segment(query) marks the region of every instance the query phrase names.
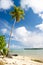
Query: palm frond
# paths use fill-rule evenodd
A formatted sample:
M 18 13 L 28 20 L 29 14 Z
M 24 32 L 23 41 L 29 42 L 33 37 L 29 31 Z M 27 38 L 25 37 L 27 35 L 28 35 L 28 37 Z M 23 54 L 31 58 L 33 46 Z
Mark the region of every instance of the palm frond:
M 13 19 L 16 17 L 13 15 L 12 18 Z
M 21 15 L 20 18 L 23 19 L 24 19 L 24 16 Z
M 21 13 L 24 14 L 24 10 L 20 10 Z
M 13 15 L 17 14 L 13 11 L 9 13 L 11 14 L 9 15 Z
M 10 12 L 10 14 L 12 17 L 12 19 L 16 18 L 16 21 L 21 21 L 19 20 L 24 19 L 24 14 L 25 16 L 24 12 L 25 11 L 20 8 L 22 7 L 18 7 L 14 6 L 14 10 Z

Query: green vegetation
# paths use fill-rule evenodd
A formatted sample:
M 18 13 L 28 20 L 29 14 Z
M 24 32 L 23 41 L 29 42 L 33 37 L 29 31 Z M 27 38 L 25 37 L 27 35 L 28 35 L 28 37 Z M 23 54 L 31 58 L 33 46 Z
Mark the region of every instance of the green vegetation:
M 6 36 L 0 36 L 0 51 L 6 46 L 5 37 Z
M 3 51 L 3 56 L 7 56 L 8 52 L 8 48 L 4 48 Z
M 12 17 L 12 19 L 16 19 L 16 22 L 18 22 L 22 19 L 24 19 L 24 10 L 21 9 L 21 7 L 18 7 L 14 6 L 14 10 L 10 12 L 10 14 Z
M 10 33 L 10 35 L 8 44 L 8 48 L 9 50 L 10 43 L 12 32 L 14 28 L 15 23 L 21 21 L 19 20 L 24 19 L 24 10 L 21 9 L 21 7 L 16 7 L 15 5 L 13 11 L 10 12 L 11 17 L 13 18 L 11 19 L 15 19 L 14 25 L 13 23 Z
M 5 36 L 0 36 L 0 53 L 4 56 L 5 55 L 6 56 L 8 52 L 8 48 L 7 50 L 6 45 Z

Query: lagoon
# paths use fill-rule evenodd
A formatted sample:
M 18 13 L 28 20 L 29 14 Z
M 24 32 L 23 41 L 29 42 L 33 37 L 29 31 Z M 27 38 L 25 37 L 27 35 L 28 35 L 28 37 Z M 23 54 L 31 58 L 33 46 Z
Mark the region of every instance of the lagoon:
M 21 56 L 28 56 L 32 58 L 39 59 L 43 60 L 43 49 L 41 50 L 35 50 L 37 49 L 33 50 L 29 50 L 19 49 L 14 50 L 14 49 L 10 51 L 10 53 L 15 54 L 17 54 Z

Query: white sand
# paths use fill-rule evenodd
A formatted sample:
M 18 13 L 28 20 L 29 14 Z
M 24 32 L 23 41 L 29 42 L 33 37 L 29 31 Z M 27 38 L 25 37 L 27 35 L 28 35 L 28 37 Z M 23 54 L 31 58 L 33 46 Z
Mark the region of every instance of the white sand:
M 4 64 L 6 65 L 43 65 L 43 63 L 36 62 L 31 60 L 31 58 L 24 56 L 15 56 L 17 57 L 13 56 L 12 58 L 2 58 L 4 59 L 0 58 L 0 62 L 1 60 L 6 63 Z

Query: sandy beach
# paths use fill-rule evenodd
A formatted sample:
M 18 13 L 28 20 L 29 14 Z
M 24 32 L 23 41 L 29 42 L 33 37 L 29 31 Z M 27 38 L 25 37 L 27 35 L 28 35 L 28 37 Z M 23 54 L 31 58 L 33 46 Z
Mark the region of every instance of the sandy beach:
M 6 58 L 8 57 L 2 58 L 0 58 L 0 62 L 4 62 L 4 65 L 43 65 L 43 63 L 38 62 L 34 61 L 31 60 L 31 58 L 24 56 L 12 56 L 12 58 Z

